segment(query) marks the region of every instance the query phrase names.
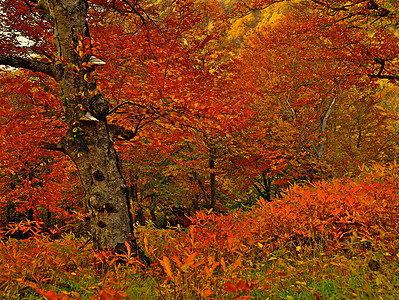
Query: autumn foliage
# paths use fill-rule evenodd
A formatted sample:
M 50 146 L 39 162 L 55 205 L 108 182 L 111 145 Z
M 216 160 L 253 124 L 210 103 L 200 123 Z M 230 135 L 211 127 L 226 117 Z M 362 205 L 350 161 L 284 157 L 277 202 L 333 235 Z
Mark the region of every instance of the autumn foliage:
M 397 289 L 399 202 L 397 153 L 398 147 L 398 4 L 393 1 L 217 1 L 104 1 L 73 1 L 88 10 L 81 23 L 86 35 L 78 34 L 66 42 L 53 32 L 55 12 L 45 15 L 35 1 L 7 0 L 0 7 L 0 21 L 10 32 L 0 32 L 0 63 L 7 65 L 0 73 L 0 298 L 23 299 L 31 297 L 53 299 L 307 299 L 399 297 Z M 106 222 L 120 212 L 124 234 L 130 237 L 116 244 Z M 89 62 L 94 56 L 106 63 L 94 66 Z M 69 59 L 60 53 L 61 41 Z M 105 235 L 103 247 L 97 241 Z M 104 247 L 109 242 L 117 246 Z
M 1 73 L 1 118 L 3 132 L 2 149 L 0 156 L 1 164 L 1 176 L 0 180 L 2 188 L 0 194 L 2 200 L 0 206 L 1 226 L 5 226 L 9 223 L 19 222 L 27 219 L 31 221 L 45 221 L 50 225 L 65 223 L 72 215 L 74 211 L 79 210 L 81 206 L 76 197 L 80 193 L 75 176 L 76 172 L 71 164 L 63 157 L 42 148 L 38 142 L 45 139 L 49 142 L 57 136 L 57 133 L 64 132 L 56 97 L 48 92 L 48 86 L 36 87 L 35 79 L 28 79 L 23 71 L 12 74 Z M 48 140 L 48 132 L 53 133 Z
M 177 298 L 181 295 L 188 295 L 188 288 L 192 296 L 199 295 L 206 297 L 215 294 L 227 293 L 245 296 L 252 290 L 266 290 L 271 288 L 270 282 L 277 281 L 285 273 L 266 270 L 266 275 L 255 280 L 248 276 L 248 270 L 255 269 L 272 257 L 276 250 L 284 249 L 299 257 L 310 255 L 327 255 L 341 251 L 350 255 L 365 255 L 371 251 L 383 251 L 387 257 L 395 259 L 398 248 L 397 238 L 399 202 L 397 180 L 397 165 L 385 167 L 377 165 L 370 169 L 360 178 L 353 180 L 336 180 L 332 182 L 319 182 L 310 187 L 294 186 L 287 190 L 284 197 L 271 203 L 260 200 L 253 210 L 247 213 L 239 212 L 221 216 L 199 212 L 193 219 L 193 223 L 187 232 L 166 231 L 157 233 L 150 229 L 142 229 L 144 247 L 149 254 L 157 259 L 161 274 L 164 273 L 165 281 L 162 289 L 157 291 L 163 295 L 172 294 Z
M 181 297 L 206 298 L 216 296 L 249 299 L 255 295 L 276 293 L 285 279 L 293 275 L 294 270 L 275 263 L 280 260 L 278 251 L 287 251 L 285 255 L 301 260 L 311 256 L 327 258 L 339 254 L 350 257 L 364 257 L 368 262 L 373 261 L 370 256 L 372 252 L 382 252 L 385 258 L 379 262 L 397 260 L 396 254 L 399 246 L 397 233 L 399 204 L 397 180 L 397 165 L 383 166 L 375 165 L 358 178 L 316 183 L 309 187 L 294 186 L 287 190 L 284 197 L 271 203 L 262 200 L 249 212 L 236 212 L 225 215 L 218 215 L 207 212 L 197 213 L 192 219 L 192 224 L 187 230 L 177 229 L 160 230 L 150 226 L 137 227 L 140 244 L 153 263 L 145 269 L 146 276 L 158 278 L 159 286 L 155 288 L 158 295 L 170 299 L 177 299 Z M 8 259 L 2 261 L 2 285 L 21 285 L 33 288 L 49 299 L 76 299 L 78 293 L 45 292 L 40 286 L 44 284 L 61 288 L 63 279 L 54 272 L 77 278 L 81 276 L 104 276 L 104 288 L 97 292 L 94 284 L 90 289 L 93 296 L 97 293 L 114 297 L 125 296 L 123 275 L 126 270 L 116 263 L 122 257 L 132 272 L 139 273 L 143 266 L 131 251 L 120 256 L 115 256 L 111 253 L 92 253 L 87 243 L 77 241 L 73 236 L 67 236 L 57 242 L 37 237 L 26 240 L 22 243 L 2 242 L 1 254 Z M 89 267 L 97 269 L 97 275 L 88 272 Z M 33 269 L 23 265 L 35 263 Z

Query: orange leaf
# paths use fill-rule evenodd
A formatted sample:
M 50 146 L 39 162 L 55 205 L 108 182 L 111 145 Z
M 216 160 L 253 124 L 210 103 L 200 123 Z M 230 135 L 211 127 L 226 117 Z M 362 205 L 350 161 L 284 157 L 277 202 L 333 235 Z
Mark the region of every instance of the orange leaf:
M 164 270 L 168 276 L 168 277 L 173 278 L 173 274 L 170 261 L 168 257 L 164 256 L 163 255 L 163 260 L 160 260 L 161 265 L 163 266 Z
M 144 246 L 147 253 L 149 253 L 148 245 L 148 241 L 147 237 L 144 237 Z
M 131 248 L 128 242 L 126 241 L 125 240 L 125 244 L 127 251 L 127 256 L 130 257 L 131 253 Z
M 112 295 L 109 293 L 105 291 L 101 291 L 103 292 L 100 292 L 100 295 L 99 300 L 112 300 L 114 298 L 113 295 Z
M 60 299 L 57 294 L 57 293 L 51 290 L 47 291 L 45 291 L 39 288 L 35 285 L 34 284 L 30 284 L 30 286 L 34 288 L 36 291 L 36 292 L 50 300 L 58 300 Z
M 222 256 L 220 263 L 222 267 L 223 271 L 226 271 L 226 263 L 223 257 Z
M 230 233 L 227 237 L 227 241 L 229 249 L 233 248 L 232 247 L 232 246 L 234 239 L 234 235 L 233 237 Z
M 247 282 L 241 279 L 237 284 L 238 285 L 236 285 L 238 289 L 246 294 L 248 293 L 248 289 L 250 288 Z
M 174 262 L 175 260 L 175 262 L 179 268 L 183 268 L 184 266 L 183 265 L 177 256 L 173 256 L 172 258 Z
M 207 289 L 202 292 L 202 296 L 206 298 L 207 297 L 211 295 L 212 294 L 212 290 L 209 288 Z
M 230 272 L 234 271 L 234 270 L 242 265 L 242 259 L 240 255 L 237 260 L 232 264 L 230 268 Z
M 273 270 L 269 270 L 271 269 L 265 271 L 265 275 L 271 275 L 273 272 Z
M 206 273 L 210 278 L 212 275 L 213 270 L 210 270 L 207 265 L 206 267 L 205 265 L 204 269 Z
M 187 257 L 186 257 L 184 266 L 183 267 L 192 265 L 195 260 L 195 259 L 197 255 L 197 253 L 195 252 L 191 254 Z

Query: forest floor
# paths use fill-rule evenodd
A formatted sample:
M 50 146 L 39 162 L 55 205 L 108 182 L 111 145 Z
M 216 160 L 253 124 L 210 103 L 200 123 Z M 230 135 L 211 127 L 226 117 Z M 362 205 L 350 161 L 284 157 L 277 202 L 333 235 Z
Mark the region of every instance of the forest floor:
M 192 224 L 185 228 L 179 227 L 158 230 L 153 224 L 137 225 L 135 234 L 138 244 L 151 264 L 145 265 L 127 243 L 127 251 L 123 254 L 95 251 L 88 237 L 66 232 L 53 239 L 39 230 L 39 223 L 20 224 L 12 230 L 36 232 L 28 238 L 19 240 L 10 238 L 0 240 L 0 299 L 102 299 L 265 299 L 399 299 L 399 191 L 397 166 L 377 168 L 357 178 L 341 179 L 291 187 L 283 198 L 267 202 L 261 198 L 249 211 L 236 211 L 224 214 L 201 211 L 191 218 Z
M 175 281 L 162 272 L 158 273 L 152 269 L 140 268 L 136 262 L 129 266 L 117 264 L 110 256 L 101 262 L 101 255 L 93 253 L 90 243 L 80 249 L 70 245 L 84 245 L 81 240 L 76 239 L 73 235 L 67 235 L 62 239 L 50 242 L 47 238 L 36 237 L 27 242 L 10 240 L 2 244 L 1 249 L 0 263 L 2 271 L 0 278 L 1 282 L 0 299 L 162 299 L 399 299 L 399 271 L 398 256 L 379 250 L 365 249 L 360 255 L 358 249 L 349 248 L 329 253 L 315 252 L 311 254 L 302 253 L 299 245 L 296 250 L 280 248 L 254 261 L 250 267 L 241 266 L 227 278 L 226 273 L 216 268 L 208 285 L 200 285 L 200 281 L 208 281 L 201 272 L 186 272 L 179 275 L 173 274 Z M 207 287 L 211 290 L 206 295 Z

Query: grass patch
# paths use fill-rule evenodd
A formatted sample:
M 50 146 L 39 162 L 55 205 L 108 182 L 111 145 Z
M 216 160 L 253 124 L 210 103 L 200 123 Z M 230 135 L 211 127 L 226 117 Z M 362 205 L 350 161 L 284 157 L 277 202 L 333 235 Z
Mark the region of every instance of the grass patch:
M 372 252 L 363 257 L 348 258 L 338 253 L 334 253 L 329 256 L 293 258 L 278 259 L 268 266 L 269 270 L 273 270 L 273 274 L 283 274 L 283 276 L 274 276 L 275 281 L 272 281 L 270 289 L 266 291 L 254 291 L 251 295 L 258 299 L 399 299 L 399 294 L 398 285 L 399 267 L 398 263 L 387 259 L 381 259 L 379 269 L 373 271 L 370 267 L 370 261 L 369 257 L 376 253 Z M 261 279 L 259 275 L 265 272 L 260 270 L 251 274 L 254 278 Z

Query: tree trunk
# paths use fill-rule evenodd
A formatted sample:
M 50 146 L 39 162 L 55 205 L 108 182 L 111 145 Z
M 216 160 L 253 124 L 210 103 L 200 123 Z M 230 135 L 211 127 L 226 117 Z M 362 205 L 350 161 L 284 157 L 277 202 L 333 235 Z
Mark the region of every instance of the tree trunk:
M 211 200 L 209 205 L 209 209 L 211 209 L 215 210 L 216 208 L 216 181 L 215 162 L 215 150 L 212 146 L 210 149 L 209 165 L 210 173 L 210 182 L 211 196 Z
M 63 140 L 62 146 L 65 152 L 76 163 L 85 192 L 85 207 L 89 229 L 92 235 L 94 243 L 97 248 L 115 247 L 119 244 L 124 243 L 132 232 L 129 212 L 126 186 L 118 165 L 118 160 L 116 152 L 110 140 L 107 125 L 105 121 L 94 123 L 80 124 L 83 132 L 78 141 L 70 132 Z
M 89 64 L 85 67 L 83 63 L 87 64 L 91 55 L 89 34 L 86 20 L 87 6 L 87 0 L 44 0 L 54 24 L 54 41 L 59 61 L 63 62 L 54 77 L 59 82 L 59 93 L 69 130 L 57 147 L 68 155 L 76 164 L 85 192 L 85 207 L 90 230 L 96 247 L 101 249 L 116 246 L 128 240 L 128 236 L 132 232 L 129 212 L 126 186 L 119 167 L 117 154 L 112 143 L 106 119 L 108 111 L 108 104 L 97 90 L 94 78 L 94 66 Z M 86 119 L 82 116 L 88 112 L 95 118 Z M 82 47 L 86 43 L 90 45 L 86 50 Z

